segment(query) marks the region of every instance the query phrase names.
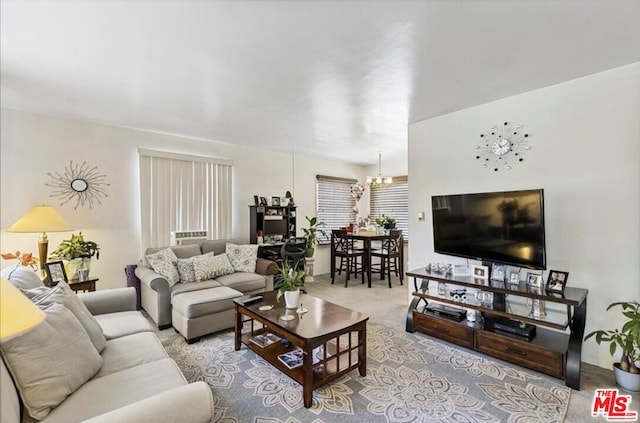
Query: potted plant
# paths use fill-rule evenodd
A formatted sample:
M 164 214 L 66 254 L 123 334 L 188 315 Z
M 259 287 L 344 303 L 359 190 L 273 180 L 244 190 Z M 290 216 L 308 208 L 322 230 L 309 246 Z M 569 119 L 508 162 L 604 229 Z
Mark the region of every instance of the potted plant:
M 277 291 L 276 296 L 276 300 L 279 302 L 283 295 L 285 298 L 285 308 L 290 309 L 294 309 L 298 308 L 300 292 L 300 288 L 304 286 L 304 270 L 297 270 L 297 262 L 292 266 L 286 261 L 284 261 L 280 269 L 280 274 L 276 281 L 274 287 Z
M 612 356 L 615 354 L 618 346 L 622 349 L 622 355 L 619 363 L 614 363 L 614 373 L 617 383 L 626 390 L 636 392 L 640 391 L 640 370 L 638 366 L 640 365 L 640 303 L 636 301 L 631 302 L 616 302 L 611 304 L 606 308 L 608 310 L 614 307 L 621 306 L 623 316 L 627 319 L 620 329 L 610 330 L 597 330 L 590 333 L 585 336 L 585 340 L 594 337 L 596 343 L 600 345 L 603 342 L 609 342 L 609 351 Z
M 396 225 L 396 219 L 392 216 L 383 214 L 381 217 L 375 219 L 375 221 L 378 226 L 383 228 L 387 230 L 391 229 L 395 229 Z
M 67 261 L 66 270 L 70 279 L 78 279 L 79 274 L 79 270 L 83 269 L 87 271 L 87 275 L 90 268 L 90 259 L 95 256 L 99 260 L 100 250 L 98 244 L 92 241 L 86 241 L 81 231 L 77 234 L 72 234 L 70 239 L 62 241 L 56 249 L 50 256 L 50 258 L 55 258 Z
M 318 227 L 323 224 L 317 222 L 317 217 L 312 217 L 304 216 L 308 222 L 309 226 L 308 228 L 302 228 L 306 244 L 305 247 L 306 247 L 305 256 L 309 258 L 313 257 L 315 250 L 315 246 L 318 242 L 317 236 L 320 234 L 326 236 L 325 231 Z

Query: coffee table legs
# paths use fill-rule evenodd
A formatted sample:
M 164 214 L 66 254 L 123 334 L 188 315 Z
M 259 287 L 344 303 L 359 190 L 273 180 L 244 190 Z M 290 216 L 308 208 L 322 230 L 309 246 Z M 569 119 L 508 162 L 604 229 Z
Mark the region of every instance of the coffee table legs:
M 237 305 L 236 304 L 235 317 L 235 329 L 234 333 L 235 337 L 235 343 L 234 347 L 235 351 L 236 351 L 240 350 L 241 346 L 242 326 L 242 314 L 238 309 Z
M 367 347 L 366 338 L 366 322 L 362 328 L 358 330 L 359 343 L 358 352 L 358 356 L 359 368 L 358 366 L 360 376 L 366 376 L 367 367 L 366 362 L 366 351 Z

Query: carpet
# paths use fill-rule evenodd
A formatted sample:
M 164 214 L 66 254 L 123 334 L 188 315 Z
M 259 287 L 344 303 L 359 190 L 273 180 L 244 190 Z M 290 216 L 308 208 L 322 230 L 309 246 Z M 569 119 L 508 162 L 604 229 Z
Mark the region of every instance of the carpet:
M 556 379 L 503 362 L 489 359 L 464 349 L 453 347 L 418 333 L 400 332 L 382 325 L 370 323 L 367 329 L 367 377 L 360 377 L 356 369 L 330 384 L 314 391 L 312 408 L 304 409 L 301 386 L 246 348 L 234 352 L 233 332 L 211 335 L 194 344 L 188 345 L 180 335 L 174 335 L 163 341 L 166 351 L 176 362 L 189 382 L 204 381 L 212 388 L 215 406 L 215 422 L 232 423 L 260 423 L 401 422 L 560 422 L 564 420 L 571 391 Z

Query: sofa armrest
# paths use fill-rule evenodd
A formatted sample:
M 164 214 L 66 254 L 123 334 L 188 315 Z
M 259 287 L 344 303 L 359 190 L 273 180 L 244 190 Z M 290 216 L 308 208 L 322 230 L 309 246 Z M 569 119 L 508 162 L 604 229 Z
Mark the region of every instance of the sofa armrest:
M 173 389 L 156 395 L 84 421 L 84 423 L 171 423 L 175 422 L 208 423 L 213 420 L 214 405 L 211 390 L 207 384 L 201 381 Z
M 258 258 L 256 264 L 256 268 L 255 272 L 259 274 L 264 276 L 275 275 L 279 273 L 279 269 L 278 264 L 274 261 L 262 258 Z
M 96 315 L 119 312 L 126 311 L 136 311 L 136 290 L 132 287 L 97 291 L 77 294 L 91 313 L 92 315 Z
M 171 290 L 167 279 L 150 268 L 139 265 L 135 270 L 135 274 L 140 281 L 141 297 L 141 303 L 142 307 L 156 324 L 161 328 L 170 326 L 172 322 L 171 313 Z
M 141 284 L 145 284 L 153 290 L 159 292 L 164 292 L 168 293 L 170 289 L 169 283 L 165 277 L 157 273 L 153 269 L 143 266 L 138 266 L 135 271 L 135 275 L 140 279 Z

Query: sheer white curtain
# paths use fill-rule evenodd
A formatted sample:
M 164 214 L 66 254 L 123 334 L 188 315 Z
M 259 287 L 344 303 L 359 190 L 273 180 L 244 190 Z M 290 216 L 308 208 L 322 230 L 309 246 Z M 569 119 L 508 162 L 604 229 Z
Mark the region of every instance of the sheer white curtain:
M 142 246 L 143 252 L 146 248 L 169 245 L 171 231 L 207 230 L 210 239 L 230 238 L 231 232 L 232 161 L 228 160 L 139 149 L 140 167 L 141 211 Z

